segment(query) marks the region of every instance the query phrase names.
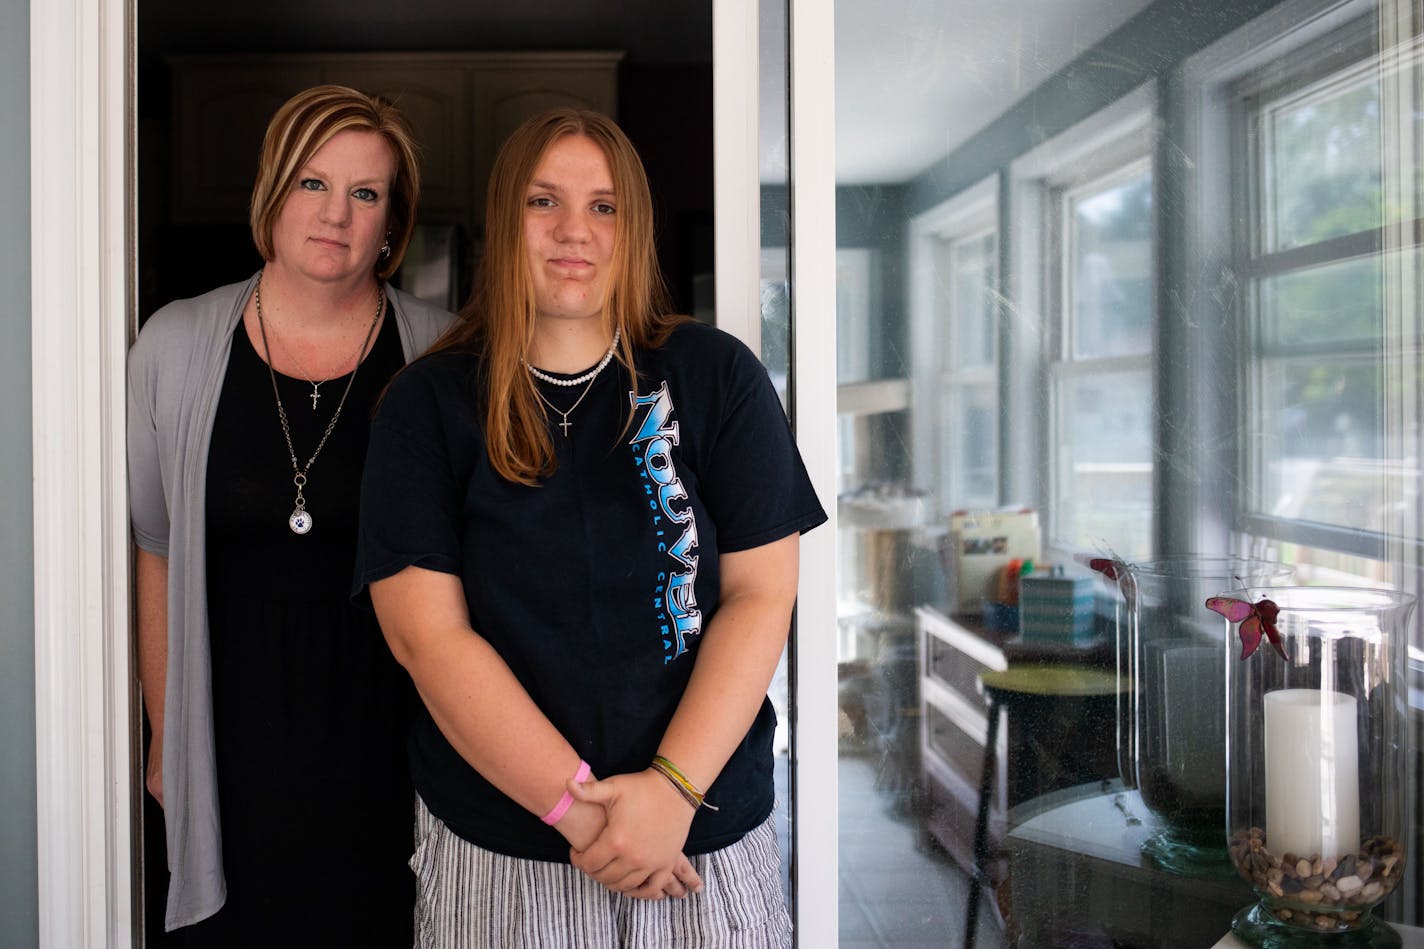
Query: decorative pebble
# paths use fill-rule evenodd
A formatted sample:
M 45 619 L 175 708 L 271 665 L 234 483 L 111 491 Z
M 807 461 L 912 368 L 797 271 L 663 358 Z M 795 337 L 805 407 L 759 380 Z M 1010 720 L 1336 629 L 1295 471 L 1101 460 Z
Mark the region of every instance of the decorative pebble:
M 1314 931 L 1342 932 L 1358 928 L 1366 910 L 1389 894 L 1398 883 L 1404 868 L 1403 848 L 1393 839 L 1379 835 L 1364 838 L 1357 852 L 1338 855 L 1271 853 L 1268 836 L 1258 827 L 1231 834 L 1227 848 L 1240 874 L 1262 894 L 1267 909 L 1279 919 Z

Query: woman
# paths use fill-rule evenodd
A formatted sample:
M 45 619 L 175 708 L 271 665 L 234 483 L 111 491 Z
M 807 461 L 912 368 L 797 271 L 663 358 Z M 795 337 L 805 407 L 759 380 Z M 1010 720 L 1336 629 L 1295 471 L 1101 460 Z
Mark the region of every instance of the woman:
M 391 104 L 348 88 L 322 85 L 299 94 L 280 107 L 265 135 L 250 216 L 253 238 L 265 264 L 250 280 L 164 307 L 146 323 L 131 353 L 128 408 L 131 509 L 135 537 L 140 676 L 152 731 L 146 785 L 163 807 L 171 878 L 164 925 L 192 945 L 400 945 L 410 939 L 410 788 L 402 765 L 409 687 L 369 614 L 349 604 L 360 475 L 374 402 L 396 369 L 431 345 L 451 316 L 383 285 L 400 264 L 414 224 L 420 177 L 410 125 Z
M 423 698 L 411 747 L 417 804 L 417 945 L 435 947 L 536 946 L 785 946 L 790 939 L 771 816 L 773 713 L 765 693 L 787 636 L 796 587 L 798 535 L 824 520 L 767 374 L 748 349 L 718 330 L 668 315 L 653 246 L 651 202 L 645 175 L 631 144 L 610 120 L 593 113 L 557 109 L 522 124 L 498 154 L 489 188 L 484 254 L 472 303 L 441 344 L 394 380 L 373 423 L 371 459 L 364 476 L 357 582 L 366 585 L 388 641 Z

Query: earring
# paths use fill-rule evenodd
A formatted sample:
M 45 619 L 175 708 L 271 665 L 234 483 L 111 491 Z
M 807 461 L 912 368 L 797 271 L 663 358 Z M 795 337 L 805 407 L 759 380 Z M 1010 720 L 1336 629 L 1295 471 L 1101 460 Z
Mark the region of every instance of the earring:
M 389 256 L 391 252 L 391 247 L 388 239 L 383 242 L 383 244 L 380 249 L 379 253 L 382 258 L 390 257 Z

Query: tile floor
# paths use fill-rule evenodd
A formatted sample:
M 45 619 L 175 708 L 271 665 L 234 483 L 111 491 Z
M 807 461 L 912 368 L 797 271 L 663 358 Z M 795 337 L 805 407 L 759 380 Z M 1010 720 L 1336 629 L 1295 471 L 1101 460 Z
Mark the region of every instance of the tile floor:
M 840 759 L 839 916 L 839 949 L 958 949 L 962 948 L 968 885 L 966 877 L 950 859 L 936 847 L 923 844 L 913 820 L 896 814 L 891 797 L 875 787 L 874 762 L 867 758 L 844 757 Z M 1003 949 L 1003 937 L 993 920 L 987 902 L 982 904 L 975 949 Z M 783 767 L 778 767 L 778 793 L 786 801 Z M 785 819 L 778 821 L 784 853 L 788 852 Z
M 840 835 L 839 844 L 840 888 L 840 949 L 958 949 L 962 946 L 968 887 L 967 878 L 942 850 L 922 843 L 913 819 L 897 815 L 888 796 L 875 788 L 874 764 L 871 759 L 840 758 Z M 1002 936 L 991 916 L 992 910 L 984 902 L 977 931 L 976 949 L 1002 949 Z

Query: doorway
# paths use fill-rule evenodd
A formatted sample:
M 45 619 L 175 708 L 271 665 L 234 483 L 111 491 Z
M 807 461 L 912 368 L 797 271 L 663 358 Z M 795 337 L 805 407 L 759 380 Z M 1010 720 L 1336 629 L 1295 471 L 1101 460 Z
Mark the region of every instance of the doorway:
M 660 260 L 679 309 L 713 321 L 712 4 L 627 4 L 589 21 L 580 3 L 554 2 L 528 9 L 454 3 L 421 4 L 414 11 L 371 2 L 293 5 L 260 1 L 244 8 L 239 19 L 225 9 L 194 14 L 188 5 L 165 0 L 143 0 L 137 4 L 137 317 L 140 323 L 161 305 L 246 278 L 260 266 L 248 229 L 246 203 L 267 118 L 291 93 L 318 82 L 340 82 L 395 99 L 411 119 L 425 152 L 418 238 L 434 248 L 415 275 L 411 258 L 393 282 L 451 310 L 459 307 L 468 291 L 471 262 L 480 252 L 484 179 L 495 149 L 517 114 L 563 101 L 613 114 L 640 150 L 653 188 Z M 141 916 L 148 946 L 161 946 L 164 893 L 162 813 L 151 798 L 143 794 Z M 416 277 L 445 271 L 434 288 Z
M 136 0 L 79 0 L 32 9 L 33 199 L 50 212 L 32 225 L 34 364 L 35 431 L 45 433 L 35 451 L 35 547 L 37 712 L 41 938 L 45 945 L 129 946 L 142 944 L 131 832 L 142 797 L 139 787 L 141 737 L 129 733 L 138 718 L 129 642 L 129 541 L 123 448 L 124 361 L 132 330 L 156 300 L 138 301 L 145 263 L 137 259 L 140 194 L 164 195 L 170 181 L 136 180 L 146 167 L 135 141 L 165 105 L 146 101 L 136 38 L 151 9 Z M 717 0 L 713 12 L 714 86 L 717 322 L 759 346 L 758 235 L 760 228 L 756 131 L 758 63 L 777 62 L 770 79 L 783 131 L 763 132 L 763 147 L 779 154 L 798 200 L 770 206 L 801 238 L 790 245 L 783 279 L 800 287 L 788 318 L 808 331 L 823 323 L 816 315 L 833 310 L 834 206 L 828 155 L 833 115 L 830 12 L 817 3 Z M 834 655 L 812 641 L 790 663 L 798 772 L 790 789 L 801 823 L 795 886 L 808 892 L 830 892 L 835 873 L 835 759 Z M 791 335 L 789 361 L 794 386 L 788 400 L 819 495 L 830 498 L 834 463 L 833 374 L 833 333 Z M 803 544 L 800 622 L 812 630 L 833 627 L 834 533 L 826 528 Z M 287 12 L 296 34 L 321 36 L 325 49 L 353 48 L 353 29 L 400 37 L 402 24 L 356 16 L 349 5 L 314 3 Z M 253 7 L 188 10 L 167 4 L 174 30 L 200 18 L 221 41 L 197 53 L 249 53 Z M 835 909 L 816 899 L 795 907 L 802 944 L 827 945 L 835 938 Z M 564 34 L 539 33 L 558 48 L 587 48 L 605 26 L 580 20 L 576 4 L 565 0 L 544 7 L 563 11 Z M 788 55 L 800 64 L 801 106 L 788 118 Z M 648 2 L 632 7 L 630 16 L 644 25 L 665 23 L 665 5 Z M 689 140 L 666 136 L 668 168 L 680 169 Z M 496 46 L 510 33 L 507 24 L 493 19 L 483 36 Z M 635 45 L 615 37 L 596 45 L 633 50 Z M 781 26 L 757 34 L 763 14 Z M 809 145 L 797 154 L 788 145 L 793 137 Z M 423 7 L 441 11 L 463 5 L 447 3 Z M 705 219 L 692 228 L 704 239 Z M 788 38 L 791 17 L 801 24 Z

